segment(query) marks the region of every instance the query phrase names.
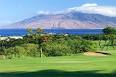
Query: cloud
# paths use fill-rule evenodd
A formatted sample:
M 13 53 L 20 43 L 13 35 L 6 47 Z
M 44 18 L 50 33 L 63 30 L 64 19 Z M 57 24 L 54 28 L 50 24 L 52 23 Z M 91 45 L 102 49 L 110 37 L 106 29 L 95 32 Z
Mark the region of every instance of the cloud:
M 68 11 L 77 11 L 87 13 L 95 14 L 99 14 L 107 16 L 116 17 L 116 7 L 104 6 L 99 6 L 98 4 L 94 3 L 86 3 L 88 4 L 84 4 L 79 7 L 77 7 L 69 8 Z
M 48 11 L 40 11 L 36 14 L 43 14 L 47 15 L 48 14 L 52 14 Z
M 66 9 L 62 11 L 57 11 L 53 12 L 47 11 L 39 11 L 38 14 L 46 14 L 44 15 L 53 14 L 57 14 L 68 13 L 74 11 L 86 13 L 95 14 L 99 14 L 112 17 L 116 17 L 116 6 L 113 7 L 109 6 L 101 6 L 95 3 L 88 3 L 84 4 L 80 6 Z
M 85 4 L 83 4 L 82 7 L 93 7 L 91 6 L 95 7 L 93 6 L 99 6 L 95 3 L 91 3 L 93 4 L 87 3 Z
M 64 10 L 62 11 L 53 11 L 55 12 L 51 11 L 53 12 L 47 11 L 40 11 L 36 14 L 42 14 L 46 15 L 53 14 L 58 14 L 67 13 L 66 9 L 64 12 Z

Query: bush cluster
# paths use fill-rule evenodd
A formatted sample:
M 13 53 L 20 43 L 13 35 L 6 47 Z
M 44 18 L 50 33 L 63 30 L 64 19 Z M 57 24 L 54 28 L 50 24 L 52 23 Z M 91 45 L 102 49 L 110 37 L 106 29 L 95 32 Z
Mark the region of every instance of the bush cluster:
M 12 47 L 5 49 L 4 50 L 6 57 L 9 58 L 22 57 L 29 56 L 34 57 L 39 56 L 39 54 L 38 45 L 34 44 L 23 44 L 23 45 Z
M 6 56 L 8 58 L 23 57 L 28 56 L 33 57 L 37 57 L 42 55 L 47 56 L 63 56 L 67 55 L 76 54 L 89 51 L 94 51 L 96 46 L 96 44 L 90 40 L 96 40 L 100 37 L 99 36 L 93 35 L 87 36 L 89 35 L 66 35 L 64 34 L 56 35 L 42 34 L 42 30 L 40 29 L 34 30 L 34 31 L 30 29 L 27 30 L 29 30 L 29 34 L 26 35 L 22 38 L 24 39 L 17 39 L 1 40 L 0 43 L 0 55 Z M 91 37 L 93 38 L 90 38 Z

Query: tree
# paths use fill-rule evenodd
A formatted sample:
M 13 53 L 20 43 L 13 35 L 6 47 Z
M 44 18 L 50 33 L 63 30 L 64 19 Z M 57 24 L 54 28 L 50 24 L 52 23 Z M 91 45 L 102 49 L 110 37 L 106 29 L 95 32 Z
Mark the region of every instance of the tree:
M 104 34 L 116 34 L 116 28 L 111 27 L 107 27 L 103 29 Z
M 49 38 L 49 36 L 47 36 L 44 34 L 44 30 L 40 28 L 37 28 L 35 31 L 35 35 L 39 36 L 38 37 L 37 41 L 38 40 L 37 42 L 39 46 L 40 50 L 40 57 L 42 57 L 43 51 L 43 43 L 47 42 Z M 45 35 L 42 35 L 43 34 Z
M 107 47 L 108 49 L 108 46 L 112 46 L 114 49 L 114 45 L 116 45 L 116 41 L 115 43 L 116 39 L 116 28 L 111 27 L 107 27 L 103 29 L 103 31 L 105 35 L 105 44 L 107 39 L 108 42 Z
M 38 28 L 35 30 L 37 34 L 43 34 L 44 31 L 42 30 L 44 29 Z
M 27 29 L 27 30 L 29 34 L 30 35 L 25 36 L 29 39 L 26 39 L 30 42 L 34 42 L 32 43 L 38 44 L 38 48 L 40 49 L 40 57 L 42 57 L 43 52 L 42 45 L 45 39 L 44 40 L 42 34 L 44 33 L 43 29 L 39 28 L 38 28 L 34 30 L 33 30 L 30 28 Z M 33 40 L 35 41 L 30 41 Z
M 28 28 L 27 30 L 29 34 L 32 34 L 33 33 L 33 29 L 32 28 Z
M 42 57 L 43 51 L 43 45 L 46 41 L 47 43 L 49 39 L 49 36 L 43 35 L 45 36 L 41 36 L 39 39 L 39 44 L 38 42 L 40 49 L 40 57 Z

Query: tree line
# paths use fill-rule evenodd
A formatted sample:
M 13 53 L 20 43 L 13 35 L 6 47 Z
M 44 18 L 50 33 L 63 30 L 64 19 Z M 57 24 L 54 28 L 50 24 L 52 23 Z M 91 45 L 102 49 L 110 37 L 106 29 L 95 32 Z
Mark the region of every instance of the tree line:
M 111 27 L 106 27 L 108 28 L 103 29 L 104 34 L 86 35 L 64 35 L 66 34 L 53 35 L 45 33 L 43 29 L 38 28 L 34 30 L 30 28 L 26 30 L 28 30 L 28 34 L 23 37 L 23 39 L 15 39 L 3 40 L 0 41 L 0 55 L 5 56 L 7 58 L 24 57 L 28 57 L 26 56 L 32 57 L 53 56 L 62 56 L 76 54 L 85 52 L 90 51 L 96 51 L 97 47 L 97 43 L 93 41 L 98 41 L 99 43 L 99 47 L 111 46 L 114 47 L 116 46 L 116 29 Z M 105 42 L 104 46 L 103 46 L 101 41 L 105 41 Z

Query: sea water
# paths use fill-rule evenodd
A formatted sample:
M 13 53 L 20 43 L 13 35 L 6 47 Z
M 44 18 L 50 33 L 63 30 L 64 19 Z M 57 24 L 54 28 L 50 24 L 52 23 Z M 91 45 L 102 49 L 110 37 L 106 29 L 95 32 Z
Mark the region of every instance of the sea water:
M 103 34 L 102 29 L 44 29 L 45 34 L 46 33 L 53 34 L 74 34 L 78 35 L 83 34 L 102 34 L 102 32 Z M 28 32 L 26 29 L 25 29 L 0 29 L 0 36 L 23 36 L 29 33 Z

